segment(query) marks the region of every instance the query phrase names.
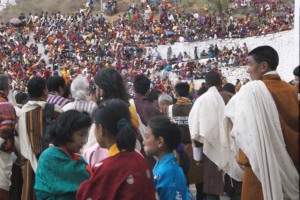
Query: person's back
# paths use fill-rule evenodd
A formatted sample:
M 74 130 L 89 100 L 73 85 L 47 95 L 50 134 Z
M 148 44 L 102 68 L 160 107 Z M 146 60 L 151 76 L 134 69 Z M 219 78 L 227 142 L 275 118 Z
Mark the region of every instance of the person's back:
M 71 85 L 71 91 L 72 97 L 76 100 L 73 102 L 71 102 L 65 105 L 63 108 L 64 111 L 72 109 L 74 109 L 82 112 L 83 111 L 87 112 L 91 115 L 93 111 L 96 107 L 97 106 L 95 102 L 91 101 L 89 95 L 89 85 L 88 81 L 85 77 L 81 76 L 77 76 L 73 81 Z
M 147 126 L 148 122 L 152 117 L 156 116 L 161 115 L 160 111 L 154 103 L 150 102 L 146 95 L 149 91 L 150 87 L 150 81 L 146 76 L 142 74 L 143 75 L 138 75 L 135 79 L 133 83 L 135 94 L 134 98 L 133 98 L 137 114 L 138 114 L 140 118 L 142 123 L 146 126 Z M 145 157 L 151 166 L 153 167 L 155 163 L 155 159 L 153 157 L 145 155 Z M 143 150 L 142 148 L 142 153 L 144 154 Z
M 101 161 L 95 164 L 93 170 L 95 174 L 81 185 L 77 193 L 77 199 L 86 199 L 90 198 L 95 199 L 118 199 L 123 200 L 138 199 L 155 200 L 155 191 L 151 169 L 142 155 L 135 150 L 136 142 L 136 132 L 132 126 L 130 112 L 126 103 L 119 99 L 109 99 L 99 106 L 93 113 L 93 119 L 96 127 L 94 133 L 97 139 L 98 144 L 102 147 L 108 149 L 108 157 Z
M 168 116 L 174 120 L 176 124 L 178 124 L 182 134 L 181 137 L 181 142 L 184 144 L 189 144 L 192 142 L 191 141 L 188 124 L 188 118 L 190 111 L 192 108 L 192 102 L 188 99 L 189 91 L 189 85 L 186 83 L 181 82 L 177 84 L 176 83 L 175 88 L 177 98 L 177 102 L 173 105 L 168 107 Z
M 154 188 L 151 181 L 152 177 L 151 169 L 145 160 L 142 155 L 135 151 L 131 152 L 127 151 L 118 154 L 114 156 L 109 157 L 94 165 L 93 170 L 95 172 L 93 176 L 93 182 L 97 182 L 97 184 L 92 185 L 90 180 L 82 184 L 77 195 L 77 199 L 81 199 L 85 196 L 96 196 L 100 199 L 138 199 L 153 200 Z M 105 186 L 110 182 L 109 189 Z M 104 193 L 101 188 L 106 188 Z M 111 181 L 112 177 L 112 173 L 114 181 Z
M 48 93 L 46 87 L 46 82 L 43 78 L 36 76 L 29 81 L 27 85 L 28 93 L 30 97 L 30 101 L 25 104 L 22 108 L 22 113 L 18 121 L 19 127 L 18 131 L 20 140 L 20 145 L 21 153 L 25 158 L 23 178 L 22 199 L 27 200 L 35 199 L 34 190 L 33 192 L 35 171 L 36 171 L 38 158 L 44 149 L 43 142 L 44 133 L 44 129 L 46 125 L 44 119 L 46 101 Z M 54 107 L 53 118 L 57 118 L 61 113 L 61 109 L 58 105 Z
M 188 184 L 197 184 L 196 187 L 197 191 L 197 195 L 200 195 L 201 191 L 199 183 L 203 182 L 203 170 L 202 166 L 198 165 L 193 157 L 192 143 L 188 123 L 188 118 L 190 111 L 192 108 L 192 102 L 188 99 L 189 91 L 189 87 L 188 83 L 184 82 L 180 82 L 175 85 L 175 89 L 177 100 L 175 104 L 169 106 L 167 110 L 168 110 L 168 117 L 177 124 L 180 130 L 181 134 L 181 142 L 184 147 L 184 154 L 179 154 L 180 166 L 182 166 L 187 179 Z
M 145 95 L 149 91 L 150 85 L 150 80 L 144 75 L 139 75 L 135 78 L 134 83 L 135 97 L 133 98 L 137 112 L 139 115 L 144 125 L 148 125 L 147 124 L 150 118 L 161 114 L 158 108 L 151 102 L 149 100 Z
M 224 129 L 223 124 L 223 116 L 225 105 L 233 95 L 233 94 L 222 90 L 222 81 L 219 72 L 211 71 L 205 75 L 205 82 L 209 88 L 207 92 L 206 92 L 197 99 L 190 113 L 189 120 L 189 125 L 192 139 L 196 142 L 197 141 L 203 143 L 203 165 L 204 171 L 203 190 L 206 194 L 208 199 L 219 199 L 221 195 L 225 192 L 224 176 L 226 172 L 224 168 L 224 159 L 228 154 L 226 144 L 222 138 Z M 237 184 L 236 183 L 231 181 L 231 183 Z
M 69 100 L 63 97 L 65 84 L 65 80 L 62 77 L 58 76 L 52 76 L 48 78 L 47 83 L 47 87 L 49 91 L 49 94 L 47 100 L 48 103 L 54 103 L 62 107 L 68 103 L 69 103 Z

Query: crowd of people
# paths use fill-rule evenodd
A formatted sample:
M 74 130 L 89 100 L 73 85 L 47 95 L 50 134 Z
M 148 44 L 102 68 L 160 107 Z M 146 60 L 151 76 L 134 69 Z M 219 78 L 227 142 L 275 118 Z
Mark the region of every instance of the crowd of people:
M 236 32 L 243 32 L 243 37 L 272 33 L 289 29 L 293 29 L 293 9 L 292 5 L 274 1 L 273 3 L 255 1 L 251 1 L 259 17 L 247 15 L 241 18 L 234 17 L 234 12 L 224 16 L 224 22 L 226 29 L 222 31 L 220 21 L 221 17 L 217 14 L 201 13 L 186 13 L 181 9 L 172 8 L 173 2 L 156 2 L 157 6 L 143 6 L 142 10 L 137 9 L 119 16 L 116 20 L 108 21 L 103 13 L 95 15 L 92 8 L 93 2 L 88 1 L 87 5 L 78 12 L 70 14 L 41 12 L 40 14 L 23 14 L 19 17 L 22 23 L 17 26 L 13 24 L 1 24 L 1 63 L 1 67 L 6 69 L 15 77 L 26 81 L 33 73 L 41 74 L 46 78 L 51 74 L 49 66 L 53 70 L 53 74 L 62 74 L 68 84 L 78 73 L 85 73 L 89 80 L 99 68 L 110 66 L 117 68 L 120 72 L 132 79 L 136 74 L 144 73 L 152 75 L 163 70 L 171 62 L 179 62 L 191 58 L 196 60 L 196 72 L 190 70 L 188 76 L 192 78 L 199 78 L 193 74 L 198 74 L 201 64 L 197 60 L 204 57 L 213 58 L 219 63 L 230 66 L 239 66 L 245 64 L 243 58 L 247 51 L 242 47 L 233 47 L 236 51 L 227 47 L 220 49 L 214 46 L 209 49 L 196 49 L 194 55 L 189 55 L 183 52 L 178 55 L 169 54 L 169 58 L 165 60 L 161 59 L 160 53 L 154 49 L 156 45 L 165 44 L 181 41 L 203 41 L 214 37 L 223 38 L 227 35 L 236 35 Z M 39 54 L 36 43 L 43 43 L 45 51 L 43 55 Z M 29 46 L 25 46 L 31 36 L 32 32 L 35 42 Z M 171 4 L 170 8 L 157 9 L 160 4 Z M 156 11 L 160 13 L 160 20 L 155 20 L 153 16 Z M 204 64 L 208 70 L 214 61 L 210 60 Z M 187 70 L 182 70 L 182 76 L 187 76 Z M 257 23 L 257 26 L 253 26 L 249 23 Z M 281 26 L 287 26 L 284 30 Z M 271 6 L 272 4 L 272 9 L 266 9 Z M 43 59 L 46 56 L 49 60 Z M 278 12 L 282 14 L 277 16 Z M 219 35 L 223 33 L 224 37 Z M 148 16 L 152 16 L 150 20 Z
M 218 44 L 211 45 L 208 49 L 194 50 L 194 56 L 184 52 L 174 56 L 170 44 L 166 59 L 162 59 L 155 45 L 184 41 L 200 41 L 215 37 L 245 37 L 286 30 L 293 28 L 293 9 L 280 1 L 237 1 L 237 6 L 253 6 L 256 15 L 247 15 L 242 19 L 233 19 L 234 9 L 228 12 L 228 19 L 224 18 L 225 31 L 221 30 L 221 16 L 208 14 L 188 13 L 177 7 L 178 2 L 142 1 L 142 10 L 138 9 L 133 0 L 130 10 L 113 22 L 108 22 L 104 14 L 94 14 L 93 1 L 89 0 L 79 13 L 69 14 L 43 12 L 39 15 L 20 16 L 21 24 L 1 24 L 0 31 L 1 64 L 0 73 L 0 200 L 69 199 L 193 199 L 202 200 L 219 199 L 224 195 L 233 200 L 282 199 L 297 199 L 299 195 L 299 65 L 293 72 L 295 79 L 292 83 L 295 87 L 281 80 L 276 70 L 279 62 L 277 51 L 269 46 L 261 46 L 249 51 L 246 43 L 241 47 L 219 49 Z M 228 83 L 220 70 L 221 65 L 232 68 L 247 64 L 247 71 L 252 81 L 238 79 L 235 84 Z M 49 61 L 39 54 L 38 43 L 42 43 Z M 205 79 L 199 89 L 195 87 L 193 80 L 199 78 Z M 195 183 L 196 197 L 191 193 L 189 187 Z M 171 72 L 177 75 L 175 83 L 170 80 Z M 285 12 L 286 16 L 273 16 L 278 11 Z M 159 20 L 154 20 L 154 12 L 159 12 Z M 251 23 L 258 20 L 259 27 L 252 27 Z M 27 44 L 32 37 L 35 42 Z

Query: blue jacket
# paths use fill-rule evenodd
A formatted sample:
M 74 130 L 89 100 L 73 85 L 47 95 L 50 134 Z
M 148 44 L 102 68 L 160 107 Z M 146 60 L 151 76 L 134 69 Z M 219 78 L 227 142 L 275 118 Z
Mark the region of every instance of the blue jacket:
M 188 190 L 186 179 L 183 172 L 181 168 L 177 163 L 174 155 L 173 152 L 171 152 L 163 157 L 162 159 L 157 161 L 153 169 L 154 181 L 158 195 L 160 200 L 188 200 L 189 198 L 189 188 Z

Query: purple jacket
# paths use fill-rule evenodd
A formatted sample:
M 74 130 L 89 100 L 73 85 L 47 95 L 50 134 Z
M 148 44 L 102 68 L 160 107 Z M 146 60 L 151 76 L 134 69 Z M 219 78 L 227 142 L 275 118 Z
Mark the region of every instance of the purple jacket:
M 143 124 L 147 126 L 149 119 L 155 116 L 162 115 L 158 108 L 151 102 L 150 102 L 146 96 L 139 94 L 135 94 L 134 101 L 137 112 L 139 115 Z

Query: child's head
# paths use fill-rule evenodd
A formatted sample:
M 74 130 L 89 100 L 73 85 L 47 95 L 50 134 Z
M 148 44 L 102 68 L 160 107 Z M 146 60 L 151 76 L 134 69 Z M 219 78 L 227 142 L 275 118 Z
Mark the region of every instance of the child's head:
M 86 143 L 88 131 L 90 127 L 92 122 L 90 117 L 88 113 L 84 112 L 80 112 L 76 110 L 68 110 L 60 115 L 60 116 L 57 120 L 51 127 L 49 131 L 50 131 L 50 138 L 54 146 L 65 146 L 70 152 L 75 153 L 79 152 L 79 151 L 83 146 Z
M 145 136 L 144 143 L 143 141 L 145 151 L 147 155 L 157 156 L 159 159 L 164 155 L 176 149 L 179 145 L 181 141 L 181 133 L 179 128 L 176 124 L 171 122 L 169 118 L 162 116 L 158 116 L 153 118 L 148 122 L 148 130 Z

